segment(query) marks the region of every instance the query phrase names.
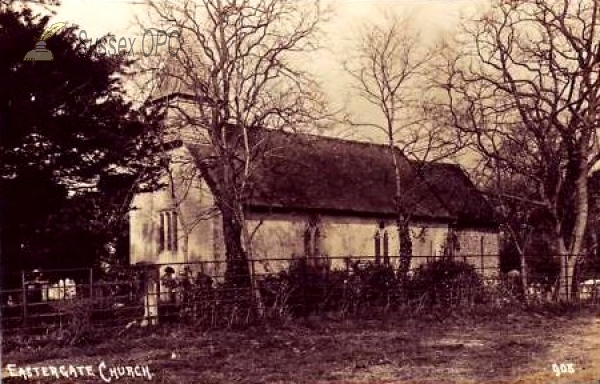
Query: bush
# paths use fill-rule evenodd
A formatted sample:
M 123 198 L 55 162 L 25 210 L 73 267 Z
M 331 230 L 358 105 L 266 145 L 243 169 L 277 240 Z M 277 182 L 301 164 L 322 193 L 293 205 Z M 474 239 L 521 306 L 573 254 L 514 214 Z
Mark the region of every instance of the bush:
M 93 304 L 90 299 L 76 299 L 61 301 L 55 304 L 55 309 L 57 314 L 62 317 L 62 322 L 48 326 L 47 331 L 47 340 L 55 342 L 59 346 L 81 346 L 98 342 L 100 338 L 105 336 L 104 332 L 100 332 L 98 327 L 94 325 L 92 320 Z
M 280 274 L 284 284 L 288 286 L 287 304 L 292 315 L 297 316 L 306 316 L 318 312 L 325 301 L 328 283 L 328 268 L 311 262 L 308 258 L 304 257 L 293 260 L 287 272 Z
M 508 306 L 513 307 L 522 305 L 524 302 L 524 294 L 523 292 L 521 278 L 510 278 L 505 275 L 494 275 L 485 279 L 483 289 L 483 295 L 485 299 L 485 302 L 495 308 Z
M 196 282 L 183 297 L 180 305 L 173 305 L 169 307 L 162 304 L 170 320 L 178 319 L 190 322 L 196 326 L 207 329 L 214 328 L 242 328 L 252 323 L 255 319 L 257 314 L 254 305 L 254 300 L 251 287 L 240 287 L 227 282 L 217 283 L 213 286 L 212 278 L 202 282 Z
M 470 305 L 483 300 L 483 285 L 481 277 L 475 270 L 474 266 L 464 262 L 447 259 L 441 259 L 419 266 L 412 279 L 408 280 L 405 284 L 405 291 L 408 298 L 412 300 L 417 300 L 425 306 L 440 306 L 449 307 L 451 306 Z
M 330 271 L 327 265 L 316 263 L 306 257 L 293 260 L 288 269 L 277 274 L 271 274 L 262 278 L 258 283 L 262 301 L 269 314 L 275 313 L 279 315 L 289 314 L 296 317 L 301 316 L 307 316 L 314 313 L 343 309 L 348 300 L 347 280 L 348 274 L 344 271 Z
M 350 311 L 356 313 L 362 309 L 376 307 L 386 307 L 395 302 L 398 292 L 399 282 L 391 266 L 380 265 L 369 262 L 363 264 L 355 263 L 352 268 L 352 272 L 344 271 L 330 271 L 327 266 L 320 265 L 307 258 L 301 258 L 293 261 L 288 270 L 275 275 L 268 275 L 259 282 L 261 297 L 267 309 L 281 313 L 288 313 L 294 316 L 307 316 L 314 313 L 337 311 L 345 312 Z
M 347 289 L 352 309 L 355 311 L 362 309 L 374 307 L 387 307 L 391 304 L 395 303 L 398 296 L 399 282 L 392 267 L 388 265 L 378 264 L 372 262 L 368 262 L 363 265 L 357 264 L 353 265 L 353 274 L 349 276 Z
M 326 312 L 339 314 L 370 315 L 405 305 L 407 299 L 432 306 L 448 307 L 474 303 L 484 296 L 482 281 L 471 264 L 449 260 L 438 260 L 418 268 L 412 278 L 402 280 L 390 265 L 377 264 L 371 261 L 353 263 L 347 270 L 331 271 L 328 263 L 322 263 L 319 259 L 307 258 L 298 258 L 292 260 L 287 270 L 277 273 L 265 275 L 256 281 L 259 297 L 248 287 L 239 287 L 226 282 L 216 284 L 206 275 L 207 281 L 190 282 L 183 290 L 181 303 L 176 310 L 179 318 L 207 328 L 235 327 L 248 325 L 259 319 L 274 321 L 286 320 L 291 317 L 303 317 Z M 405 308 L 411 310 L 410 305 Z
M 277 320 L 285 318 L 289 313 L 288 301 L 290 293 L 290 288 L 288 279 L 285 278 L 285 273 L 281 273 L 279 274 L 270 274 L 257 281 L 257 284 L 260 294 L 261 303 L 263 307 L 264 311 L 263 315 L 270 320 Z

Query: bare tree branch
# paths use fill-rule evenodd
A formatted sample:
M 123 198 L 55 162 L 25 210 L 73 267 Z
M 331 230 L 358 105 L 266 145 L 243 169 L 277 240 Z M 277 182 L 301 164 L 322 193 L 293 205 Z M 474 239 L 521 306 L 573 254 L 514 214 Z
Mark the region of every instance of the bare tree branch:
M 588 219 L 588 196 L 587 177 L 599 158 L 597 136 L 600 84 L 600 35 L 598 31 L 598 2 L 571 2 L 560 0 L 508 1 L 496 0 L 488 13 L 464 26 L 464 33 L 457 43 L 463 47 L 446 56 L 446 62 L 437 69 L 445 74 L 446 80 L 437 84 L 447 93 L 447 113 L 456 132 L 467 139 L 471 147 L 487 160 L 493 172 L 509 172 L 528 180 L 535 193 L 534 200 L 542 204 L 551 221 L 557 254 L 564 255 L 563 271 L 572 279 L 575 260 L 582 253 L 584 236 Z M 565 299 L 573 283 L 561 275 L 560 293 Z

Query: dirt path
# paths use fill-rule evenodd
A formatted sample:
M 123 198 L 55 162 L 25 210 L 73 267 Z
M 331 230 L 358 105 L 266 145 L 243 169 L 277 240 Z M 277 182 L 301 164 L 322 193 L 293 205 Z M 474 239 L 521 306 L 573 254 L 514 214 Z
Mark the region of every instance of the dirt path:
M 202 332 L 192 329 L 166 329 L 150 334 L 142 332 L 131 337 L 84 348 L 67 348 L 38 352 L 16 351 L 4 356 L 2 362 L 21 365 L 98 364 L 101 360 L 111 364 L 148 364 L 155 377 L 151 382 L 170 383 L 305 383 L 334 384 L 350 383 L 373 384 L 377 383 L 468 384 L 474 383 L 519 384 L 577 383 L 600 384 L 600 317 L 592 315 L 547 317 L 535 314 L 493 315 L 483 321 L 461 318 L 439 321 L 426 318 L 408 322 L 317 323 L 313 326 L 293 326 L 285 328 L 257 329 L 240 332 Z M 552 364 L 571 364 L 573 373 L 569 373 L 567 365 L 562 366 L 566 372 L 557 377 Z M 85 382 L 101 383 L 97 378 Z M 26 382 L 12 379 L 6 382 Z
M 553 342 L 546 355 L 539 363 L 535 373 L 523 376 L 517 383 L 573 383 L 600 384 L 600 317 L 577 319 L 558 336 L 558 340 Z M 572 364 L 574 374 L 570 373 L 567 364 Z M 560 368 L 567 368 L 567 372 L 559 374 Z M 561 363 L 566 365 L 561 367 Z

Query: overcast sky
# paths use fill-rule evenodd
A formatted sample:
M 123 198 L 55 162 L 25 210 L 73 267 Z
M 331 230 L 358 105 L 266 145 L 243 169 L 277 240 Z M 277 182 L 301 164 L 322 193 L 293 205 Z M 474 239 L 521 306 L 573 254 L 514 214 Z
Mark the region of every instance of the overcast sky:
M 409 15 L 415 26 L 421 29 L 422 37 L 427 41 L 433 41 L 443 34 L 450 34 L 462 15 L 467 15 L 480 10 L 488 4 L 488 0 L 331 0 L 334 6 L 334 16 L 324 27 L 326 34 L 325 44 L 332 50 L 326 52 L 322 52 L 311 59 L 311 67 L 315 69 L 315 73 L 322 81 L 324 90 L 334 106 L 343 107 L 360 111 L 362 120 L 376 120 L 380 118 L 376 111 L 365 105 L 357 104 L 357 98 L 350 85 L 349 77 L 344 73 L 340 60 L 360 25 L 366 21 L 377 20 L 383 9 Z M 61 0 L 62 4 L 52 22 L 62 21 L 77 25 L 86 32 L 88 38 L 98 38 L 110 32 L 116 35 L 117 41 L 120 37 L 137 38 L 135 45 L 140 44 L 144 30 L 135 22 L 136 15 L 140 16 L 145 14 L 145 6 L 143 0 Z M 380 141 L 382 137 L 366 130 L 351 135 L 356 139 Z
M 487 0 L 341 0 L 330 0 L 336 7 L 336 18 L 331 22 L 334 26 L 347 27 L 338 31 L 340 35 L 344 32 L 352 31 L 351 27 L 362 20 L 371 18 L 377 14 L 377 8 L 395 9 L 401 12 L 407 12 L 413 16 L 423 28 L 433 34 L 446 28 L 451 28 L 456 22 L 461 12 L 465 11 L 470 12 L 483 4 L 487 4 Z M 61 5 L 56 16 L 53 20 L 58 21 L 66 21 L 78 24 L 93 35 L 101 35 L 108 32 L 118 34 L 136 32 L 131 29 L 133 22 L 132 17 L 136 14 L 143 14 L 144 4 L 143 0 L 61 0 Z

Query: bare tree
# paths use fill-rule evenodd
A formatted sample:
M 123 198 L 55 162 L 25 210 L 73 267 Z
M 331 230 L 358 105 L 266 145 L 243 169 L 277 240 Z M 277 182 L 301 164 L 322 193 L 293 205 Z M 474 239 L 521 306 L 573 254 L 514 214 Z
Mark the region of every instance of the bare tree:
M 161 27 L 177 32 L 179 41 L 177 54 L 167 57 L 161 65 L 149 68 L 160 85 L 161 96 L 173 113 L 168 121 L 172 127 L 183 129 L 197 141 L 202 140 L 210 149 L 198 164 L 201 176 L 212 192 L 222 220 L 227 266 L 226 276 L 228 281 L 239 286 L 246 286 L 252 283 L 247 259 L 252 258 L 251 235 L 246 224 L 246 206 L 252 190 L 251 181 L 257 159 L 266 149 L 257 133 L 262 129 L 298 129 L 314 122 L 316 116 L 321 116 L 325 105 L 315 83 L 309 75 L 294 64 L 303 53 L 316 48 L 315 39 L 323 14 L 319 2 L 299 2 L 284 0 L 272 0 L 160 1 L 148 0 L 148 5 Z M 175 98 L 181 102 L 172 103 Z
M 534 187 L 535 195 L 531 203 L 543 208 L 550 220 L 556 249 L 561 258 L 561 272 L 556 285 L 556 296 L 568 301 L 575 292 L 573 276 L 575 265 L 582 252 L 588 215 L 588 174 L 600 158 L 597 132 L 600 85 L 600 49 L 599 18 L 600 3 L 596 1 L 540 0 L 529 1 L 513 0 L 496 0 L 490 11 L 473 22 L 465 25 L 464 40 L 460 38 L 461 52 L 447 61 L 445 69 L 448 77 L 442 87 L 446 90 L 453 124 L 462 138 L 468 139 L 473 147 L 495 167 L 508 170 L 528 181 Z
M 520 271 L 521 285 L 524 295 L 524 299 L 528 300 L 529 276 L 529 269 L 527 255 L 535 227 L 532 218 L 539 208 L 535 200 L 535 191 L 523 177 L 500 165 L 496 162 L 489 162 L 484 159 L 475 168 L 473 172 L 478 174 L 479 184 L 491 203 L 495 208 L 495 218 L 499 224 L 501 232 L 505 240 L 504 247 L 514 250 L 518 254 Z
M 400 270 L 401 275 L 406 275 L 410 267 L 412 255 L 412 244 L 409 225 L 414 207 L 402 198 L 411 185 L 403 185 L 402 175 L 408 157 L 418 161 L 409 163 L 415 168 L 434 157 L 438 160 L 456 151 L 448 151 L 449 142 L 442 140 L 443 135 L 436 125 L 430 125 L 428 104 L 423 96 L 427 88 L 425 84 L 427 68 L 435 56 L 435 49 L 426 47 L 408 18 L 402 18 L 392 13 L 389 13 L 376 23 L 368 24 L 357 40 L 352 57 L 344 63 L 345 68 L 354 80 L 355 86 L 363 100 L 375 107 L 380 114 L 381 124 L 376 121 L 363 122 L 349 117 L 348 122 L 353 126 L 374 128 L 384 133 L 395 176 L 394 201 L 401 263 Z M 421 169 L 411 169 L 417 174 Z

